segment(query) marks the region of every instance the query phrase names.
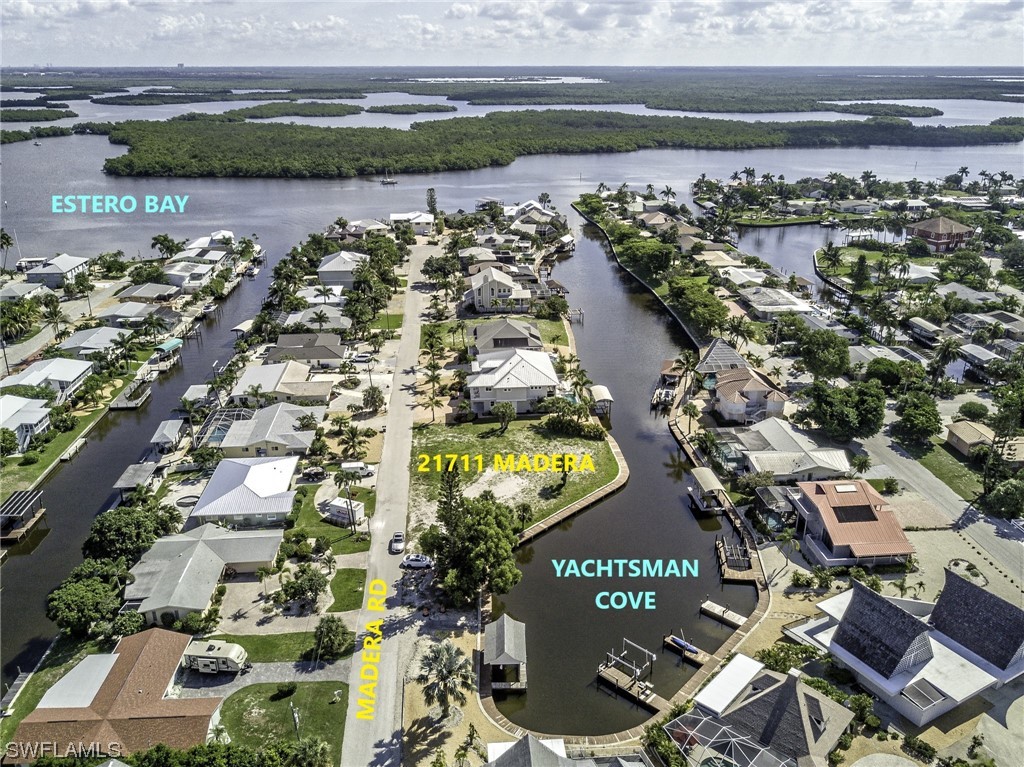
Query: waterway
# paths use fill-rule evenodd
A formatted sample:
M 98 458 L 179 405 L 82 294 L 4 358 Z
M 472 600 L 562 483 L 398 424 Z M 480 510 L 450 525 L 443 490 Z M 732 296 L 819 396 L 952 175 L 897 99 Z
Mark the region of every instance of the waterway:
M 616 400 L 612 430 L 633 470 L 626 490 L 572 521 L 573 535 L 558 531 L 535 542 L 525 555 L 523 581 L 505 602 L 513 615 L 528 622 L 531 693 L 511 707 L 510 718 L 546 731 L 599 732 L 629 726 L 645 716 L 587 687 L 604 652 L 620 649 L 623 636 L 656 650 L 662 633 L 683 627 L 696 642 L 712 650 L 725 632 L 694 616 L 694 600 L 716 589 L 709 551 L 714 535 L 700 531 L 682 508 L 683 487 L 671 477 L 674 452 L 664 423 L 650 416 L 645 406 L 661 359 L 674 355 L 685 342 L 661 310 L 611 262 L 600 244 L 581 235 L 579 218 L 572 217 L 580 242 L 576 255 L 556 268 L 557 277 L 570 288 L 569 304 L 586 308 L 586 323 L 579 331 L 580 357 L 594 380 L 609 385 Z M 103 160 L 124 151 L 99 136 L 78 136 L 2 146 L 2 225 L 17 236 L 7 260 L 64 252 L 89 256 L 120 248 L 130 255 L 149 253 L 152 235 L 165 232 L 179 240 L 227 227 L 239 236 L 258 233 L 272 264 L 296 242 L 342 215 L 350 220 L 424 208 L 426 188 L 435 187 L 440 207 L 447 210 L 472 209 L 474 198 L 491 195 L 518 202 L 548 192 L 557 208 L 568 211 L 571 199 L 603 182 L 616 186 L 626 180 L 634 190 L 671 185 L 680 195 L 701 172 L 718 179 L 747 166 L 792 179 L 836 171 L 856 175 L 869 168 L 881 178 L 926 180 L 950 174 L 962 165 L 1023 175 L 1020 144 L 959 148 L 868 148 L 746 151 L 652 150 L 628 154 L 525 157 L 506 167 L 444 174 L 402 175 L 397 186 L 384 187 L 367 179 L 309 180 L 239 179 L 142 179 L 107 177 L 101 171 Z M 29 555 L 13 557 L 3 566 L 0 651 L 4 682 L 35 662 L 55 630 L 45 617 L 45 596 L 80 560 L 80 547 L 92 519 L 112 499 L 111 486 L 127 464 L 139 459 L 159 421 L 167 418 L 187 385 L 205 380 L 214 360 L 225 360 L 232 340 L 230 328 L 256 311 L 271 274 L 266 268 L 255 282 L 245 282 L 208 324 L 202 345 L 188 344 L 182 366 L 160 381 L 142 411 L 108 415 L 91 435 L 87 449 L 43 484 L 51 530 Z M 595 580 L 553 582 L 553 556 L 700 557 L 701 577 L 694 582 L 659 584 L 655 619 L 637 613 L 594 616 Z M 190 195 L 185 214 L 65 215 L 51 213 L 52 194 Z M 750 249 L 770 262 L 785 250 L 787 267 L 808 274 L 811 251 L 804 253 L 801 230 L 757 232 L 764 246 Z M 686 676 L 662 657 L 655 666 L 655 688 L 670 691 Z M 754 603 L 750 589 L 731 589 L 717 598 L 745 611 Z

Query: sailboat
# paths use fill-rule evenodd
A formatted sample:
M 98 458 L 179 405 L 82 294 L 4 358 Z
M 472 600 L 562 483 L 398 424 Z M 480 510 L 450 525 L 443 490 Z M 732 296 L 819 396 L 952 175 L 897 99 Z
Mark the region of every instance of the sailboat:
M 381 185 L 397 185 L 398 182 L 397 179 L 391 178 L 387 169 L 385 171 L 385 178 L 380 180 Z

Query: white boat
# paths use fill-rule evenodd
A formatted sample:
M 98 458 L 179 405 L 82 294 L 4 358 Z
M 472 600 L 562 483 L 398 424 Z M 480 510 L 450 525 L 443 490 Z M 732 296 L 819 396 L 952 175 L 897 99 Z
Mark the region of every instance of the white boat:
M 397 179 L 391 178 L 388 171 L 386 169 L 385 174 L 385 178 L 380 180 L 381 185 L 397 185 L 398 183 Z
M 37 141 L 35 141 L 33 145 L 36 146 L 41 146 L 41 142 Z
M 258 267 L 253 266 L 249 266 L 245 271 L 246 276 L 251 278 L 255 278 L 259 274 L 260 270 Z
M 215 303 L 210 302 L 203 306 L 202 310 L 202 314 L 206 315 L 210 314 L 215 311 L 217 307 Z

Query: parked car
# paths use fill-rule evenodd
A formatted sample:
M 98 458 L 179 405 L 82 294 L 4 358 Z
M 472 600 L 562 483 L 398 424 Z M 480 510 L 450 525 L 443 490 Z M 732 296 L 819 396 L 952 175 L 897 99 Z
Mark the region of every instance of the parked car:
M 433 560 L 425 555 L 416 553 L 405 556 L 400 564 L 400 568 L 411 569 L 425 569 L 432 568 L 434 564 Z
M 350 361 L 354 363 L 368 363 L 373 356 L 370 352 L 362 352 L 356 354 L 352 357 Z
M 405 536 L 403 532 L 395 532 L 392 537 L 389 543 L 389 552 L 395 554 L 402 553 L 405 548 Z

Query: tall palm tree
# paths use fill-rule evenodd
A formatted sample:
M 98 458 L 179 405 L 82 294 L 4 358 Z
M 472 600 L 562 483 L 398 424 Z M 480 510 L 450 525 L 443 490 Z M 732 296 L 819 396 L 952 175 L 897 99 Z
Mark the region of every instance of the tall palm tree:
M 317 324 L 318 332 L 322 332 L 323 327 L 330 319 L 326 312 L 322 310 L 319 310 L 310 315 L 311 321 Z
M 675 193 L 671 186 L 666 185 L 662 191 L 661 190 L 660 196 L 667 201 L 675 197 Z
M 961 344 L 960 340 L 955 337 L 948 336 L 942 339 L 935 349 L 931 363 L 933 381 L 937 383 L 942 377 L 947 366 L 958 358 L 960 350 Z
M 682 350 L 673 363 L 672 369 L 680 371 L 680 376 L 683 382 L 683 389 L 684 393 L 689 390 L 689 386 L 692 381 L 688 380 L 694 373 L 696 365 L 698 361 L 696 355 L 691 350 Z
M 855 477 L 859 474 L 865 473 L 871 468 L 872 464 L 870 456 L 863 454 L 858 454 L 851 458 L 850 463 L 852 470 L 852 476 Z
M 68 325 L 71 321 L 67 314 L 63 311 L 58 303 L 49 303 L 41 316 L 45 325 L 52 328 L 55 336 L 60 332 L 62 325 Z
M 14 244 L 12 237 L 7 231 L 0 226 L 0 252 L 2 252 L 4 257 L 4 261 L 6 264 L 6 257 L 9 250 Z
M 368 441 L 363 431 L 357 426 L 353 425 L 349 425 L 344 429 L 339 437 L 339 446 L 343 456 L 346 460 L 355 461 L 361 460 L 366 454 L 365 447 Z
M 443 403 L 435 394 L 431 393 L 430 397 L 426 400 L 426 405 L 430 408 L 432 417 L 432 422 L 436 421 L 435 409 L 442 406 Z
M 795 537 L 795 528 L 786 528 L 775 536 L 776 542 L 778 542 L 785 556 L 787 565 L 789 564 L 789 559 L 792 549 L 798 547 L 798 543 Z
M 466 322 L 463 320 L 459 320 L 455 323 L 455 327 L 461 335 L 463 349 L 467 349 L 466 342 L 465 334 L 466 328 Z
M 694 401 L 688 401 L 680 410 L 680 415 L 686 416 L 688 420 L 688 432 L 692 432 L 693 419 L 699 419 L 701 414 L 701 410 Z
M 421 671 L 416 680 L 424 686 L 424 699 L 428 706 L 440 703 L 442 720 L 447 718 L 453 701 L 462 705 L 468 700 L 465 693 L 472 690 L 474 676 L 471 661 L 450 640 L 446 639 L 430 647 L 421 660 Z
M 334 297 L 334 292 L 331 287 L 321 283 L 314 288 L 315 297 L 323 299 L 323 303 L 326 304 L 329 298 Z
M 113 341 L 111 345 L 114 352 L 114 358 L 119 362 L 124 362 L 126 370 L 130 367 L 130 361 L 133 357 L 138 347 L 138 345 L 133 335 L 122 333 L 117 336 Z
M 840 249 L 833 241 L 829 240 L 819 253 L 819 261 L 830 271 L 834 273 L 842 266 L 843 262 L 842 253 Z

